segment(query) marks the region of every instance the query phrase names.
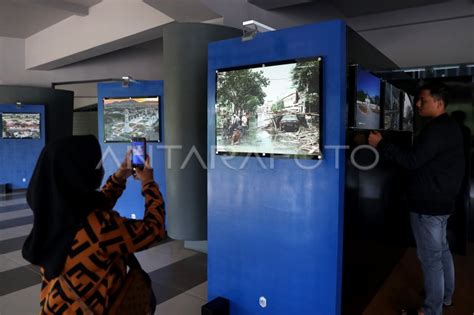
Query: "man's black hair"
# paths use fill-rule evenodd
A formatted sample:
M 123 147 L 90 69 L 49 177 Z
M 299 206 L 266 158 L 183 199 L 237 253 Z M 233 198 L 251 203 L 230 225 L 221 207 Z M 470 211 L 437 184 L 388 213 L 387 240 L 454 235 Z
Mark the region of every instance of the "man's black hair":
M 445 108 L 448 106 L 449 98 L 449 92 L 448 87 L 444 84 L 440 82 L 431 82 L 423 84 L 420 88 L 420 92 L 422 90 L 429 90 L 432 97 L 438 100 L 442 100 L 444 102 Z

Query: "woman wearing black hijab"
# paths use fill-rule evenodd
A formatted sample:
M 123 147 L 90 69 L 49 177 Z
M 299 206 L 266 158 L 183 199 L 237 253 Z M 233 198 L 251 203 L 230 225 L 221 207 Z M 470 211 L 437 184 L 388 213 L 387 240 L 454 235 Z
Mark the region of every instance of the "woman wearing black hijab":
M 45 147 L 38 160 L 27 193 L 27 201 L 34 214 L 33 228 L 24 245 L 22 251 L 24 258 L 33 264 L 40 266 L 43 283 L 41 293 L 41 314 L 78 314 L 86 308 L 95 314 L 106 314 L 117 297 L 126 274 L 126 257 L 130 254 L 147 248 L 165 237 L 164 220 L 164 206 L 162 196 L 156 183 L 153 178 L 153 172 L 147 159 L 144 170 L 136 169 L 136 177 L 142 182 L 142 192 L 145 198 L 145 215 L 143 220 L 131 220 L 122 217 L 112 209 L 125 188 L 127 178 L 133 173 L 127 165 L 130 158 L 128 153 L 123 164 L 107 181 L 103 188 L 98 192 L 104 172 L 101 166 L 101 150 L 97 139 L 92 136 L 72 136 L 55 141 Z

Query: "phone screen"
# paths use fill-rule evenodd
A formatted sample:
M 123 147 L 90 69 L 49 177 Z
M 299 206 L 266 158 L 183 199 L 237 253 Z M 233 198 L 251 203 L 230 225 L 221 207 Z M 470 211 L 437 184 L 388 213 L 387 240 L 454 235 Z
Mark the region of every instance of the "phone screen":
M 145 162 L 146 150 L 144 141 L 132 141 L 132 166 L 137 167 L 143 167 Z

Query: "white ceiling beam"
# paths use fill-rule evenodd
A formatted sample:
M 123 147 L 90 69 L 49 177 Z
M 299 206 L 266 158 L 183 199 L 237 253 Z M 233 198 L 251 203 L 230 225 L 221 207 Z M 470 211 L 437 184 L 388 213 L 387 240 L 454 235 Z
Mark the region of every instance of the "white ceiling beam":
M 140 0 L 105 0 L 90 8 L 89 15 L 84 17 L 72 16 L 25 39 L 25 65 L 26 69 L 49 70 L 131 46 L 162 37 L 162 26 L 175 21 L 168 16 L 156 10 L 150 9 L 150 7 Z

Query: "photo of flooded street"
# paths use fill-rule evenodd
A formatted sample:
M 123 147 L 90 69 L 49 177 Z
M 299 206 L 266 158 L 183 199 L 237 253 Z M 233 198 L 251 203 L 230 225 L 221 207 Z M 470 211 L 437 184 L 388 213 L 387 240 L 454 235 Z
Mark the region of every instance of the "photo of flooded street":
M 319 129 L 315 126 L 300 129 L 298 132 L 273 132 L 271 128 L 264 127 L 271 123 L 272 118 L 262 118 L 256 121 L 250 121 L 249 125 L 249 129 L 246 135 L 240 139 L 239 144 L 221 146 L 231 152 L 239 152 L 254 153 L 258 147 L 258 153 L 274 154 L 295 155 L 314 154 L 319 152 L 318 147 L 317 139 L 319 139 Z M 225 143 L 226 141 L 221 134 L 218 137 L 218 143 Z
M 321 59 L 314 59 L 305 61 L 228 71 L 217 72 L 216 133 L 217 153 L 275 155 L 288 155 L 307 156 L 321 158 L 320 137 L 320 77 Z

